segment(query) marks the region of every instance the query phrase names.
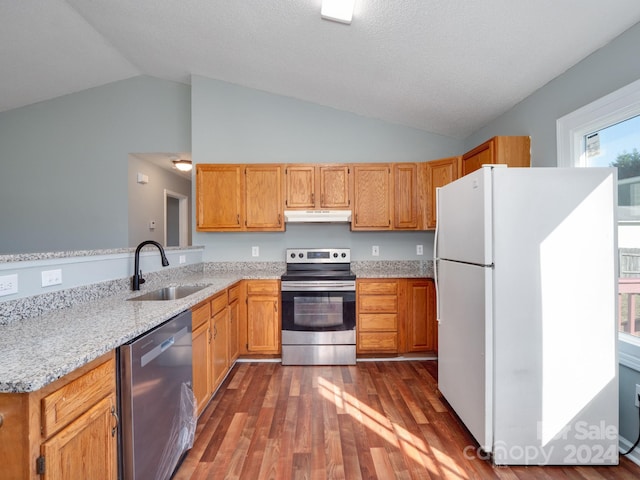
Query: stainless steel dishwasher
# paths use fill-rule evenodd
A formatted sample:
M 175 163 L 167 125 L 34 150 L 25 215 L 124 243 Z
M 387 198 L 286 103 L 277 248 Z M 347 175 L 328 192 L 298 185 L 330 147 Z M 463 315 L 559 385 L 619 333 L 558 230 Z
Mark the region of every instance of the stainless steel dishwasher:
M 121 477 L 126 480 L 158 480 L 170 478 L 183 455 L 193 444 L 196 420 L 195 401 L 191 387 L 192 377 L 192 336 L 191 311 L 186 311 L 119 348 L 119 374 L 121 429 L 120 445 L 121 451 Z

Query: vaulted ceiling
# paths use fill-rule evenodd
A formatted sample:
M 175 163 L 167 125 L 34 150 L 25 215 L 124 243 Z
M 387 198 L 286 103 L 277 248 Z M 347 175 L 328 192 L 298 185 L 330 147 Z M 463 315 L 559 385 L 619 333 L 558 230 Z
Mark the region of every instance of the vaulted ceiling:
M 488 0 L 466 1 L 438 0 L 357 0 L 351 26 L 320 19 L 320 0 L 0 0 L 0 112 L 142 74 L 189 84 L 191 75 L 199 75 L 295 98 L 452 137 L 463 138 L 501 114 L 640 20 L 639 0 Z

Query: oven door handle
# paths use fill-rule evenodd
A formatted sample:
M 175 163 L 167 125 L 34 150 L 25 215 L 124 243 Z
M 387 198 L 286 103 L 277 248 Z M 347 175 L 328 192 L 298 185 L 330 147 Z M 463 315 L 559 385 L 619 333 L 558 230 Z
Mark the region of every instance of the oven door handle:
M 281 284 L 281 290 L 290 292 L 293 291 L 297 292 L 312 291 L 355 291 L 355 281 L 283 281 Z

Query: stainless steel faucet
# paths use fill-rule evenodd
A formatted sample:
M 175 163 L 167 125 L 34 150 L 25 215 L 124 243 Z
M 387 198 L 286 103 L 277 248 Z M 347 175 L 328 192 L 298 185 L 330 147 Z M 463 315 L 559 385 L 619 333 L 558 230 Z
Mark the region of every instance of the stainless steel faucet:
M 164 251 L 163 247 L 158 242 L 151 240 L 147 240 L 140 243 L 137 247 L 135 252 L 134 273 L 132 280 L 132 291 L 140 290 L 140 285 L 146 281 L 142 277 L 142 273 L 139 269 L 139 258 L 141 249 L 146 245 L 155 245 L 159 249 L 161 257 L 162 265 L 164 267 L 168 266 L 169 264 Z

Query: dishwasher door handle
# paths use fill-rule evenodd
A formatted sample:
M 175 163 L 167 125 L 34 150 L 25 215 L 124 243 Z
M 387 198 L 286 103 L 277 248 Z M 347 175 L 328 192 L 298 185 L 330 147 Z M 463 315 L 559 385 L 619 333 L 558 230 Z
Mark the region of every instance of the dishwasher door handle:
M 158 345 L 143 355 L 140 359 L 141 366 L 143 367 L 151 362 L 175 344 L 175 342 L 181 338 L 188 333 L 187 327 L 184 327 L 174 335 L 168 338 Z

